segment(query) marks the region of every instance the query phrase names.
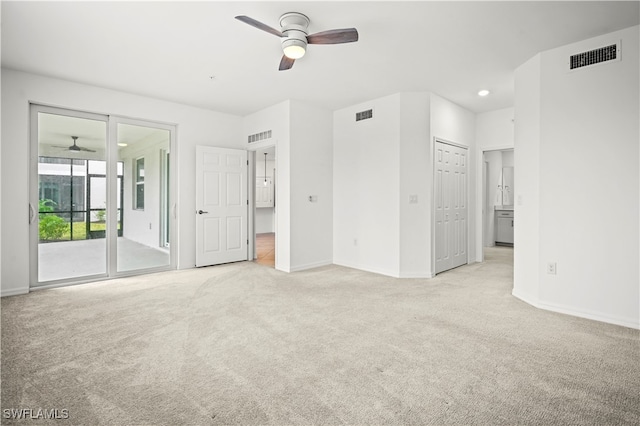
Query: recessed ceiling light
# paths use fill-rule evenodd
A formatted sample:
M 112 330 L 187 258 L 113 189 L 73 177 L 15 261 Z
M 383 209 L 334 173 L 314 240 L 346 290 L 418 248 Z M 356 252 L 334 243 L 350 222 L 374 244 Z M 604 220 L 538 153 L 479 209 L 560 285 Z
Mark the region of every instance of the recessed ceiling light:
M 486 96 L 490 93 L 489 90 L 483 89 L 478 92 L 478 95 L 482 97 Z

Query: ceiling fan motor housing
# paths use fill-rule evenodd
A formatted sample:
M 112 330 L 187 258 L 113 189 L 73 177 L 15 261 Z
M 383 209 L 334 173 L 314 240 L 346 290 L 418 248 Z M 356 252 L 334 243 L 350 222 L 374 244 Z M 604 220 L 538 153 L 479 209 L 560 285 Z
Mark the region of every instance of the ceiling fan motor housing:
M 306 36 L 308 26 L 311 20 L 305 15 L 300 13 L 294 12 L 284 13 L 280 18 L 281 31 L 285 33 L 290 30 L 295 30 L 303 32 Z
M 280 18 L 280 24 L 282 29 L 282 33 L 287 37 L 282 40 L 282 47 L 285 52 L 289 52 L 291 47 L 296 46 L 301 49 L 299 54 L 293 57 L 295 60 L 303 55 L 307 45 L 308 26 L 310 22 L 308 17 L 300 13 L 294 12 L 284 14 Z

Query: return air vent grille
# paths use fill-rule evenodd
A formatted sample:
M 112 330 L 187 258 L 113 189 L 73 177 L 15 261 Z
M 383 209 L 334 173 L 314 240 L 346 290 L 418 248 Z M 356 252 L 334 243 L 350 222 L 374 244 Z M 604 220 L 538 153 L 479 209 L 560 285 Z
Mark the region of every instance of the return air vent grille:
M 252 143 L 260 141 L 266 139 L 270 139 L 272 136 L 272 130 L 269 130 L 251 135 L 248 136 L 248 143 Z
M 617 44 L 612 44 L 612 45 L 573 55 L 570 58 L 570 70 L 572 70 L 588 66 L 600 63 L 619 59 L 619 50 Z
M 373 116 L 373 110 L 371 109 L 365 111 L 359 112 L 356 113 L 356 121 L 360 121 L 368 119 L 371 119 Z

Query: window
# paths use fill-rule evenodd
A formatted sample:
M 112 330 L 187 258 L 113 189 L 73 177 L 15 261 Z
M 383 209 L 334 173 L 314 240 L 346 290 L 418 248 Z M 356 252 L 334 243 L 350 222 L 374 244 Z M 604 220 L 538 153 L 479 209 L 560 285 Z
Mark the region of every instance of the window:
M 135 178 L 134 203 L 134 208 L 138 210 L 144 210 L 144 157 L 135 160 L 135 173 L 134 171 Z

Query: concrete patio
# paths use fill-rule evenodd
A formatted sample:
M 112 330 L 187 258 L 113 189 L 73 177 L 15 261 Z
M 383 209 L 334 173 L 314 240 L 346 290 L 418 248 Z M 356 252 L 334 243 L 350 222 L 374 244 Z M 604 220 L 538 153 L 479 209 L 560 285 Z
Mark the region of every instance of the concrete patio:
M 38 274 L 40 283 L 56 280 L 74 278 L 106 273 L 107 269 L 106 258 L 106 239 L 90 239 L 86 240 L 43 243 L 38 245 L 38 259 L 39 269 Z M 117 237 L 117 271 L 120 272 L 166 266 L 170 263 L 169 251 L 144 245 L 123 237 Z

